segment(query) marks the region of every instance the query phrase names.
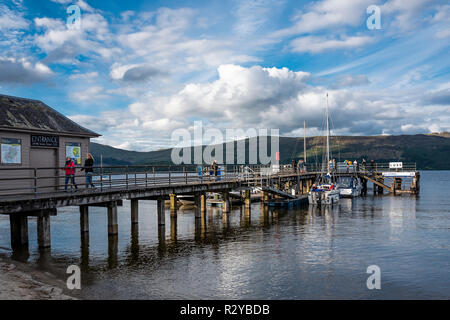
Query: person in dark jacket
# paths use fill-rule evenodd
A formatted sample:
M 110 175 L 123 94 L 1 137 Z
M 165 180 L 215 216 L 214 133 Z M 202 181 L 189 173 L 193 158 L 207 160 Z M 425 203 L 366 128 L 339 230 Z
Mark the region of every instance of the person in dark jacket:
M 76 191 L 78 189 L 76 184 L 75 181 L 75 165 L 71 158 L 69 157 L 66 158 L 65 166 L 63 169 L 65 172 L 65 191 L 67 191 L 69 182 L 71 182 L 71 190 L 73 185 L 74 186 Z
M 94 159 L 92 155 L 93 154 L 88 153 L 84 163 L 84 167 L 80 170 L 84 170 L 86 175 L 86 188 L 87 190 L 90 186 L 93 188 L 95 188 L 95 186 L 92 181 L 93 171 Z
M 212 168 L 215 180 L 217 179 L 218 171 L 218 165 L 216 160 L 214 160 L 211 166 Z

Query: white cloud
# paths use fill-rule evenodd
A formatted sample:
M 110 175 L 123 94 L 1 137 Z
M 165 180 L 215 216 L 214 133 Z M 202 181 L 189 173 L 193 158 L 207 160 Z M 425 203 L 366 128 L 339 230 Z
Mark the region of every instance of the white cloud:
M 382 15 L 392 15 L 392 21 L 387 29 L 391 33 L 392 33 L 398 30 L 400 32 L 409 32 L 415 29 L 420 23 L 423 18 L 422 14 L 425 9 L 432 3 L 432 0 L 411 0 L 407 1 L 399 0 L 391 0 L 384 3 L 381 7 L 381 11 Z
M 35 44 L 45 52 L 48 60 L 66 63 L 73 63 L 77 55 L 82 54 L 96 54 L 104 58 L 109 58 L 118 53 L 116 48 L 110 48 L 109 44 L 112 34 L 110 33 L 108 23 L 104 17 L 98 13 L 82 14 L 81 23 L 81 28 L 68 28 L 63 20 L 59 19 L 45 18 L 35 18 L 34 22 L 36 26 L 44 31 L 44 33 L 39 33 L 35 35 Z
M 224 130 L 228 128 L 279 128 L 282 135 L 295 135 L 306 119 L 310 133 L 322 134 L 326 91 L 330 97 L 329 101 L 335 134 L 357 135 L 362 134 L 393 134 L 426 132 L 438 126 L 442 130 L 450 130 L 450 117 L 448 112 L 446 87 L 439 87 L 428 95 L 430 99 L 435 98 L 433 105 L 422 101 L 422 91 L 417 89 L 407 93 L 401 88 L 391 92 L 384 90 L 356 90 L 358 89 L 313 87 L 307 84 L 309 73 L 281 68 L 244 67 L 236 65 L 223 65 L 218 68 L 218 79 L 204 83 L 190 83 L 176 93 L 165 95 L 146 95 L 130 105 L 126 110 L 102 113 L 97 117 L 87 119 L 77 118 L 80 123 L 106 134 L 104 142 L 119 145 L 124 144 L 139 150 L 148 150 L 172 146 L 174 142 L 170 141 L 171 131 L 178 128 L 190 128 L 194 119 L 202 119 L 205 127 L 212 127 Z M 356 82 L 366 83 L 367 79 L 364 75 L 346 77 L 342 79 L 349 86 L 354 86 Z
M 375 42 L 373 38 L 366 36 L 357 36 L 347 37 L 340 39 L 330 39 L 322 37 L 308 36 L 298 38 L 291 41 L 290 46 L 291 51 L 302 53 L 300 52 L 319 53 L 328 50 L 342 49 L 357 48 L 373 42 Z
M 443 39 L 448 38 L 450 37 L 450 28 L 446 29 L 443 29 L 436 32 L 435 37 L 439 39 Z
M 0 57 L 0 83 L 17 84 L 27 84 L 40 81 L 47 80 L 53 73 L 49 67 L 39 62 L 34 63 L 29 60 L 25 58 L 18 59 L 12 58 Z
M 308 5 L 306 12 L 300 11 L 294 18 L 294 22 L 292 26 L 274 32 L 271 36 L 274 37 L 283 37 L 314 32 L 328 29 L 340 26 L 348 26 L 355 27 L 364 23 L 364 18 L 366 14 L 366 8 L 370 5 L 378 3 L 378 0 L 324 0 Z
M 104 88 L 100 86 L 95 86 L 87 88 L 86 89 L 74 92 L 70 94 L 70 98 L 73 100 L 83 102 L 88 102 L 92 103 L 94 101 L 105 99 L 109 97 L 105 92 Z
M 5 33 L 11 32 L 11 30 L 21 30 L 28 29 L 29 23 L 23 16 L 20 12 L 10 10 L 9 8 L 3 5 L 0 5 L 0 32 Z
M 77 73 L 70 75 L 69 79 L 76 80 L 80 79 L 83 80 L 88 80 L 88 81 L 98 77 L 99 76 L 98 72 L 94 71 L 93 72 L 81 73 Z

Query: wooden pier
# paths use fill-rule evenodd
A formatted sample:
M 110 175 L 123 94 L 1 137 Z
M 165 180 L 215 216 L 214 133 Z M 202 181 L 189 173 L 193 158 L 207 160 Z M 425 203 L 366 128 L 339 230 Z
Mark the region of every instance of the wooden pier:
M 118 207 L 122 205 L 123 200 L 130 200 L 131 206 L 130 216 L 133 229 L 139 223 L 139 200 L 151 200 L 157 203 L 156 217 L 160 231 L 164 235 L 165 217 L 165 202 L 170 199 L 170 216 L 172 221 L 177 218 L 177 195 L 191 195 L 194 199 L 195 218 L 199 218 L 207 211 L 207 192 L 221 193 L 221 210 L 225 214 L 231 211 L 232 205 L 233 190 L 241 190 L 243 207 L 250 212 L 252 199 L 250 189 L 256 187 L 261 187 L 260 200 L 263 206 L 281 199 L 288 199 L 288 204 L 305 203 L 306 195 L 319 174 L 319 170 L 300 173 L 291 168 L 285 168 L 268 175 L 269 167 L 257 166 L 244 173 L 239 167 L 227 168 L 217 177 L 199 174 L 194 167 L 182 166 L 159 167 L 137 166 L 96 168 L 94 179 L 95 189 L 85 189 L 84 184 L 80 184 L 77 191 L 65 191 L 63 184 L 49 185 L 41 182 L 48 179 L 59 181 L 64 177 L 56 175 L 48 176 L 49 172 L 58 172 L 62 168 L 30 168 L 18 170 L 12 169 L 0 169 L 0 214 L 10 215 L 11 246 L 14 250 L 28 247 L 28 217 L 37 217 L 37 231 L 39 248 L 47 248 L 51 247 L 50 234 L 50 217 L 57 215 L 57 208 L 69 206 L 78 206 L 80 217 L 80 231 L 83 236 L 89 233 L 89 207 L 104 207 L 107 215 L 108 235 L 118 236 Z M 388 171 L 379 166 L 375 168 L 365 168 L 352 172 L 335 172 L 339 176 L 359 176 L 363 184 L 363 188 L 367 193 L 367 182 L 371 182 L 378 193 L 384 189 L 397 194 L 419 192 L 420 175 L 416 170 L 412 171 Z M 8 184 L 11 180 L 15 180 L 14 189 L 8 189 Z M 408 191 L 404 187 L 406 179 L 410 184 Z M 18 180 L 23 181 L 23 187 L 17 188 Z M 24 170 L 30 170 L 31 175 L 24 174 Z

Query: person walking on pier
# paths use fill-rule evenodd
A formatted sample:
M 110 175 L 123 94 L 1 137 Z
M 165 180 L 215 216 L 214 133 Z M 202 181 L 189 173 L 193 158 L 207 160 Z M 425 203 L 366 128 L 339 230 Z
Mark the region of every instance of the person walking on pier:
M 216 160 L 214 160 L 211 165 L 211 169 L 212 169 L 214 175 L 214 179 L 217 180 L 218 170 L 218 165 Z
M 75 181 L 75 165 L 71 158 L 69 157 L 66 158 L 65 167 L 62 169 L 65 170 L 65 191 L 67 191 L 69 182 L 71 182 L 71 189 L 74 187 L 76 191 L 78 189 L 76 184 Z
M 358 172 L 358 164 L 357 160 L 354 160 L 353 164 L 354 172 Z
M 80 170 L 83 171 L 85 171 L 86 175 L 86 188 L 87 190 L 90 186 L 94 189 L 95 189 L 95 185 L 94 185 L 92 180 L 93 172 L 94 159 L 91 153 L 88 153 L 84 163 L 84 167 Z
M 299 173 L 303 173 L 304 171 L 304 161 L 301 159 L 300 159 L 297 164 L 297 169 Z

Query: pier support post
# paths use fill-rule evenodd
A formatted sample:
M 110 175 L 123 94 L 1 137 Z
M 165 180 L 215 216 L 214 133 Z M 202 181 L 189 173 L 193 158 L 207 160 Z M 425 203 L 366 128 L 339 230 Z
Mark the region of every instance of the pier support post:
M 365 196 L 367 193 L 367 179 L 362 178 L 362 192 Z
M 246 209 L 251 207 L 251 195 L 250 190 L 245 190 L 244 193 L 244 201 L 245 207 Z
M 170 208 L 171 218 L 176 218 L 177 216 L 177 202 L 178 200 L 176 194 L 170 194 Z
M 379 186 L 378 187 L 378 194 L 381 194 L 382 195 L 384 191 L 383 187 Z M 381 177 L 378 181 L 381 183 L 384 183 L 384 179 L 382 178 Z
M 134 224 L 138 224 L 139 220 L 139 204 L 138 199 L 131 199 L 131 204 L 130 202 L 131 208 L 131 223 Z
M 158 225 L 161 226 L 165 225 L 165 209 L 164 200 L 165 199 L 161 198 L 157 200 L 157 211 L 158 221 Z
M 229 192 L 224 192 L 222 195 L 222 211 L 223 213 L 227 213 L 231 211 L 231 203 L 230 199 Z
M 195 205 L 195 218 L 201 218 L 202 213 L 202 209 L 200 208 L 202 207 L 201 200 L 201 193 L 195 193 L 194 197 Z
M 88 206 L 84 205 L 83 205 L 79 207 L 80 211 L 80 229 L 81 233 L 85 233 L 89 232 L 89 215 Z
M 48 214 L 43 213 L 45 214 L 39 215 L 38 214 L 37 221 L 37 222 L 38 244 L 39 248 L 50 248 L 51 244 L 50 231 L 50 214 L 46 213 Z
M 200 201 L 201 213 L 205 213 L 207 210 L 207 200 L 206 202 L 207 198 L 206 193 L 202 193 L 200 197 Z
M 108 203 L 107 207 L 108 215 L 108 234 L 111 235 L 117 235 L 118 233 L 118 221 L 117 208 L 117 204 L 115 201 L 113 202 Z
M 402 179 L 400 178 L 394 178 L 394 190 L 401 190 L 402 188 Z
M 28 217 L 24 214 L 16 213 L 14 214 L 10 214 L 10 223 L 11 243 L 12 249 L 18 249 L 28 247 Z
M 263 205 L 267 205 L 269 200 L 269 196 L 267 192 L 263 191 L 261 191 L 261 202 Z
M 171 240 L 174 245 L 177 243 L 177 219 L 173 217 L 171 217 L 170 226 L 170 234 Z

